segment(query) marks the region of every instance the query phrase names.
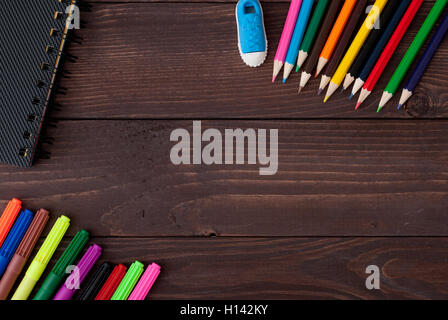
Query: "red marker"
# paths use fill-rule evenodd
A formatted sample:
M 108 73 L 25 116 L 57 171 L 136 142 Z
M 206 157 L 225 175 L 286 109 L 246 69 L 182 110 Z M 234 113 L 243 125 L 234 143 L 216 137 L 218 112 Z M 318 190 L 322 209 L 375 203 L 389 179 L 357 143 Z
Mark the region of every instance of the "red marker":
M 94 300 L 110 300 L 126 273 L 127 268 L 122 264 L 120 264 L 116 266 L 115 267 L 103 286 L 98 294 L 95 298 Z

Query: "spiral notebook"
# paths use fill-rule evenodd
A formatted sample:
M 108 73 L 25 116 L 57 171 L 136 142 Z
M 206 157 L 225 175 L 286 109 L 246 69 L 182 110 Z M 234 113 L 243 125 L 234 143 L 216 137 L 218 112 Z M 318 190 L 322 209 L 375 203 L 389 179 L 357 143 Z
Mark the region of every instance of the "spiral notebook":
M 51 102 L 55 88 L 55 84 L 64 56 L 63 52 L 65 47 L 72 22 L 71 18 L 75 8 L 76 0 L 0 0 L 0 37 L 1 41 L 0 50 L 1 65 L 0 122 L 0 162 L 6 163 L 22 167 L 30 167 L 36 155 L 36 151 L 47 111 Z

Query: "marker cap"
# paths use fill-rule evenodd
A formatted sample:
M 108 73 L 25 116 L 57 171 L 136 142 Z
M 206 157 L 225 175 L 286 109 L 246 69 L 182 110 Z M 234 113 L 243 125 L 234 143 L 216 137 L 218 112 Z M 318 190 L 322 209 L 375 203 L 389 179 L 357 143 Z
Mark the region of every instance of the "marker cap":
M 160 273 L 161 268 L 157 263 L 153 263 L 149 266 L 148 266 L 145 272 L 138 283 L 135 288 L 130 295 L 128 300 L 144 300 L 147 296 L 149 292 Z
M 24 210 L 19 216 L 16 221 L 6 239 L 0 249 L 0 277 L 2 276 L 6 269 L 20 242 L 28 228 L 33 218 L 34 213 L 28 210 Z
M 99 258 L 102 252 L 102 248 L 96 244 L 92 244 L 86 252 L 77 265 L 77 269 L 74 270 L 69 276 L 56 294 L 53 300 L 70 300 L 73 296 L 78 289 L 79 291 L 79 286 L 83 281 L 94 265 Z
M 101 266 L 96 269 L 93 275 L 77 297 L 76 300 L 84 300 L 82 301 L 92 300 L 96 297 L 101 288 L 109 276 L 112 271 L 112 266 L 109 262 L 104 262 Z
M 136 284 L 139 278 L 143 272 L 144 265 L 139 261 L 135 261 L 131 266 L 126 274 L 115 292 L 110 300 L 127 300 L 132 290 Z
M 126 273 L 127 268 L 122 264 L 120 264 L 115 266 L 112 272 L 101 289 L 97 296 L 96 296 L 94 300 L 110 300 L 110 299 L 114 293 L 124 277 Z
M 70 224 L 70 219 L 65 216 L 60 216 L 57 220 L 32 262 L 27 271 L 23 279 L 12 298 L 12 300 L 26 300 L 37 282 L 40 278 L 48 263 Z
M 8 234 L 10 229 L 12 226 L 20 210 L 22 202 L 19 199 L 13 198 L 8 204 L 0 218 L 0 246 L 2 245 Z
M 0 300 L 6 299 L 10 291 L 25 265 L 33 249 L 49 218 L 49 212 L 44 209 L 40 209 L 35 215 L 35 216 L 18 247 L 9 264 L 0 282 Z
M 41 287 L 32 300 L 47 300 L 51 298 L 56 291 L 60 286 L 64 279 L 67 275 L 66 270 L 69 265 L 72 265 L 88 241 L 89 239 L 89 233 L 84 230 L 79 230 L 67 247 L 43 283 Z

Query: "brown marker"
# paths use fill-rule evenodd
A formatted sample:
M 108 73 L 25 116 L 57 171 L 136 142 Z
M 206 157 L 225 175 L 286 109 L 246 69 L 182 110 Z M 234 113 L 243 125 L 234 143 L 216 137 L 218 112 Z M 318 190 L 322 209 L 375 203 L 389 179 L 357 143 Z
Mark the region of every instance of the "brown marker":
M 11 289 L 26 263 L 49 218 L 49 212 L 44 209 L 40 209 L 36 214 L 32 222 L 9 264 L 0 282 L 0 300 L 5 300 L 7 297 Z

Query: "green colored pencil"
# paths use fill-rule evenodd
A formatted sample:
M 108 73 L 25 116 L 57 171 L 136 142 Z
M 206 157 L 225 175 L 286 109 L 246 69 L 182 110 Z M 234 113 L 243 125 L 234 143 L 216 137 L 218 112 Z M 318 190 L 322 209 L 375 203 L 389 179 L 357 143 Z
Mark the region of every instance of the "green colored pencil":
M 378 110 L 379 113 L 390 100 L 396 92 L 418 54 L 423 45 L 448 2 L 448 0 L 437 0 L 424 22 L 402 60 L 397 68 L 384 91 Z
M 312 17 L 309 24 L 300 48 L 297 63 L 297 67 L 298 65 L 297 71 L 301 67 L 307 58 L 310 51 L 316 35 L 319 28 L 321 24 L 322 19 L 325 13 L 329 0 L 319 0 L 317 4 Z

